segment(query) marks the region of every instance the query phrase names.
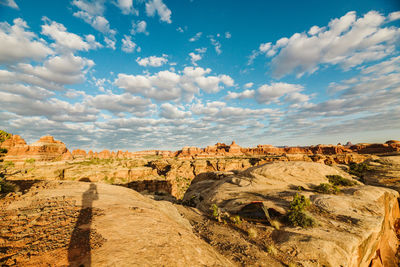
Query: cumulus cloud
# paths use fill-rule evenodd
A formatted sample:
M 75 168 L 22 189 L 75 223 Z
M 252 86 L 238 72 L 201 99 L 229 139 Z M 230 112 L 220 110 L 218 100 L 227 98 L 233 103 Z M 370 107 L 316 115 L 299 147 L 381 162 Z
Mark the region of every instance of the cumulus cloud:
M 96 120 L 97 110 L 88 107 L 80 103 L 71 104 L 65 101 L 54 98 L 43 100 L 35 100 L 22 95 L 14 94 L 12 93 L 0 92 L 0 99 L 2 99 L 2 107 L 6 110 L 22 116 L 42 116 L 55 121 L 66 121 L 79 122 L 92 121 Z
M 136 116 L 143 116 L 148 115 L 149 110 L 153 105 L 150 100 L 139 96 L 134 96 L 129 93 L 118 94 L 114 94 L 104 94 L 93 96 L 86 96 L 85 102 L 89 106 L 91 106 L 97 109 L 107 110 L 115 114 L 127 112 L 134 114 Z
M 28 26 L 24 20 L 18 18 L 13 20 L 14 25 L 10 25 L 6 22 L 0 23 L 0 63 L 10 63 L 20 61 L 22 60 L 35 59 L 37 60 L 45 57 L 48 55 L 53 53 L 52 49 L 47 46 L 46 42 L 42 39 L 38 38 L 36 34 L 33 33 L 26 30 Z
M 17 68 L 19 72 L 36 77 L 45 81 L 63 85 L 66 84 L 72 84 L 79 83 L 84 81 L 84 76 L 89 69 L 94 66 L 94 62 L 91 60 L 70 54 L 65 55 L 55 56 L 50 58 L 44 62 L 43 66 L 32 66 L 31 64 L 23 63 L 18 64 Z
M 136 44 L 131 40 L 131 36 L 125 35 L 124 34 L 124 38 L 122 40 L 122 51 L 126 52 L 127 53 L 132 53 L 134 50 L 136 46 Z
M 146 21 L 139 21 L 138 23 L 132 22 L 131 34 L 134 35 L 137 33 L 143 33 L 147 35 L 149 34 L 146 30 L 147 25 Z
M 137 63 L 141 66 L 148 67 L 146 66 L 156 67 L 160 67 L 168 62 L 168 56 L 164 54 L 161 57 L 153 56 L 142 58 L 138 57 L 136 60 Z
M 172 11 L 164 4 L 162 0 L 151 0 L 147 3 L 146 4 L 146 13 L 147 15 L 152 17 L 157 13 L 159 16 L 161 21 L 168 23 L 172 23 L 171 18 Z
M 264 53 L 268 57 L 272 57 L 271 64 L 273 76 L 279 78 L 293 72 L 299 77 L 307 73 L 314 73 L 322 64 L 331 65 L 339 65 L 346 70 L 364 63 L 381 59 L 393 53 L 394 49 L 394 43 L 400 36 L 400 29 L 394 26 L 384 27 L 387 22 L 397 17 L 397 13 L 392 13 L 386 17 L 375 11 L 371 11 L 361 17 L 357 18 L 356 13 L 352 11 L 339 18 L 331 20 L 327 26 L 323 27 L 314 26 L 306 33 L 295 33 L 289 38 L 284 37 L 278 40 L 274 45 L 270 43 L 261 44 L 258 51 L 253 52 L 252 56 L 250 56 L 250 64 L 259 53 Z
M 112 38 L 104 37 L 104 42 L 105 42 L 107 47 L 112 49 L 115 50 L 116 48 L 116 40 Z
M 91 44 L 85 41 L 79 36 L 73 33 L 68 32 L 64 25 L 48 19 L 48 18 L 44 17 L 43 21 L 47 22 L 42 26 L 42 34 L 46 35 L 55 40 L 54 47 L 61 49 L 78 50 L 82 50 L 86 51 L 93 47 L 99 46 L 101 44 L 95 43 L 95 38 L 92 34 L 87 39 L 91 40 Z
M 226 98 L 227 99 L 238 99 L 253 98 L 255 95 L 255 91 L 253 90 L 245 90 L 242 92 L 234 92 L 228 91 Z
M 193 65 L 197 66 L 197 63 L 196 62 L 202 59 L 202 56 L 200 54 L 196 54 L 192 52 L 190 53 L 189 54 L 190 58 L 191 56 L 191 61 Z
M 116 4 L 120 9 L 122 13 L 122 14 L 129 15 L 127 14 L 137 13 L 135 9 L 133 7 L 133 0 L 117 0 Z
M 116 30 L 110 28 L 109 21 L 104 17 L 105 5 L 105 0 L 90 1 L 84 0 L 73 0 L 71 4 L 80 10 L 75 12 L 74 11 L 73 16 L 81 19 L 92 26 L 95 29 L 105 35 L 105 41 L 108 47 L 114 49 L 115 45 L 115 40 Z M 129 5 L 129 0 L 119 0 L 116 4 L 124 13 Z
M 154 99 L 163 101 L 180 99 L 191 100 L 195 94 L 202 90 L 208 93 L 215 93 L 221 90 L 224 86 L 233 86 L 234 82 L 232 78 L 226 75 L 220 75 L 216 76 L 208 75 L 211 71 L 211 69 L 205 69 L 198 67 L 186 67 L 181 73 L 177 73 L 169 71 L 161 71 L 152 75 L 136 75 L 118 74 L 118 78 L 114 82 L 117 86 L 130 92 L 143 95 Z
M 179 107 L 175 105 L 173 105 L 169 103 L 165 103 L 160 106 L 160 117 L 162 117 L 168 119 L 180 119 L 190 116 L 190 112 L 189 112 L 182 110 L 182 107 Z
M 232 36 L 230 32 L 225 32 L 225 37 L 226 39 L 230 39 Z

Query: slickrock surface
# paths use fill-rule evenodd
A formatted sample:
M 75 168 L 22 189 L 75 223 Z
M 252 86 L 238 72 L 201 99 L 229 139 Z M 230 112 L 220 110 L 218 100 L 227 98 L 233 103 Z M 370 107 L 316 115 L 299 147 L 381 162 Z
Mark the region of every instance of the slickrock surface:
M 231 262 L 216 252 L 207 244 L 195 236 L 188 221 L 182 218 L 176 209 L 171 203 L 162 201 L 158 202 L 149 199 L 130 189 L 110 185 L 69 181 L 59 182 L 31 182 L 32 187 L 27 188 L 26 183 L 21 183 L 21 187 L 28 191 L 23 194 L 12 194 L 0 199 L 0 263 L 9 265 L 28 266 L 90 266 L 233 266 Z
M 367 186 L 360 183 L 350 187 L 342 188 L 340 193 L 336 195 L 321 194 L 314 191 L 313 186 L 329 182 L 325 175 L 340 175 L 348 179 L 352 179 L 348 174 L 338 169 L 321 164 L 309 162 L 276 162 L 252 168 L 238 173 L 215 173 L 201 174 L 195 178 L 185 195 L 183 200 L 192 203 L 205 213 L 210 213 L 211 204 L 216 204 L 221 210 L 234 214 L 248 204 L 254 201 L 261 201 L 267 208 L 273 218 L 281 221 L 288 209 L 293 197 L 297 192 L 310 198 L 312 204 L 310 212 L 319 224 L 313 228 L 290 227 L 285 224 L 271 233 L 277 249 L 294 257 L 294 261 L 305 266 L 371 266 L 398 266 L 398 259 L 396 253 L 399 243 L 396 234 L 395 225 L 400 216 L 398 199 L 399 195 L 395 190 L 379 187 Z M 299 187 L 303 188 L 300 192 Z

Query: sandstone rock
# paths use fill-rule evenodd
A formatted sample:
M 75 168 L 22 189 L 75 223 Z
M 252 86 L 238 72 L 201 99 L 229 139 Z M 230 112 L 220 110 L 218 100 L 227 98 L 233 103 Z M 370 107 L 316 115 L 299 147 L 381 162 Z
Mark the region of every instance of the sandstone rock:
M 29 145 L 22 144 L 25 142 L 20 141 L 20 144 L 10 148 L 4 160 L 11 161 L 24 161 L 27 159 L 34 159 L 40 161 L 61 160 L 62 155 L 68 151 L 64 143 L 60 141 L 56 141 L 52 136 L 43 136 L 36 142 L 28 146 Z
M 275 245 L 279 250 L 292 255 L 296 258 L 296 262 L 304 266 L 377 266 L 378 261 L 383 260 L 383 266 L 397 266 L 397 260 L 395 256 L 398 246 L 394 225 L 400 214 L 398 200 L 399 194 L 394 190 L 358 184 L 349 188 L 343 188 L 340 194 L 336 195 L 319 194 L 313 191 L 313 186 L 328 182 L 325 175 L 340 175 L 347 178 L 352 179 L 348 174 L 339 169 L 317 163 L 307 162 L 276 162 L 249 169 L 236 174 L 228 173 L 215 173 L 198 175 L 193 181 L 185 195 L 183 201 L 193 201 L 199 209 L 206 213 L 210 213 L 210 208 L 213 203 L 223 210 L 235 215 L 245 206 L 254 201 L 261 201 L 271 214 L 275 214 L 274 219 L 279 220 L 288 210 L 290 202 L 298 187 L 305 188 L 301 193 L 310 198 L 313 208 L 311 214 L 318 221 L 318 225 L 313 228 L 307 228 L 291 227 L 284 225 L 273 233 Z
M 111 185 L 68 181 L 70 182 L 43 182 L 39 185 L 40 189 L 35 186 L 27 193 L 11 202 L 0 200 L 2 220 L 0 224 L 2 228 L 7 226 L 9 238 L 1 240 L 2 247 L 8 248 L 0 251 L 0 259 L 10 257 L 9 261 L 19 266 L 204 266 L 232 266 L 231 262 L 216 252 L 207 244 L 193 234 L 189 222 L 183 218 L 171 203 L 162 201 L 158 202 L 149 199 L 130 189 Z M 22 211 L 25 216 L 16 216 Z M 35 231 L 31 231 L 34 224 Z
M 4 142 L 0 143 L 0 148 L 4 148 L 8 150 L 9 150 L 13 147 L 19 146 L 23 146 L 27 145 L 24 139 L 22 138 L 18 135 L 12 135 L 10 138 L 5 140 Z
M 86 151 L 84 150 L 78 149 L 76 149 L 72 151 L 72 154 L 75 159 L 83 159 L 87 157 Z

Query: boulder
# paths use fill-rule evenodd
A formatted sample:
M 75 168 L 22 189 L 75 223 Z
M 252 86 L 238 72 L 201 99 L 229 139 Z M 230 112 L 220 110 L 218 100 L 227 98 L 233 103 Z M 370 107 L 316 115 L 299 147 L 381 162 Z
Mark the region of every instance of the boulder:
M 398 200 L 399 195 L 395 190 L 379 187 L 367 186 L 353 180 L 351 176 L 340 169 L 313 162 L 273 162 L 237 173 L 209 173 L 196 176 L 184 196 L 183 200 L 192 203 L 205 213 L 210 213 L 211 206 L 215 204 L 222 211 L 231 214 L 238 214 L 245 207 L 251 203 L 262 202 L 272 217 L 284 224 L 272 233 L 277 249 L 293 256 L 303 266 L 376 266 L 381 260 L 383 266 L 397 266 L 396 252 L 399 244 L 395 231 L 395 222 L 400 216 Z M 317 222 L 316 226 L 311 228 L 290 227 L 284 220 L 293 197 L 297 193 L 305 195 L 312 202 L 310 214 Z M 334 195 L 317 193 L 313 188 L 322 183 L 328 183 L 327 175 L 339 175 L 356 183 L 350 187 L 342 188 L 340 194 Z
M 0 240 L 0 257 L 5 265 L 30 266 L 233 266 L 231 262 L 216 252 L 206 243 L 193 234 L 191 226 L 187 220 L 183 219 L 173 204 L 163 201 L 158 202 L 145 197 L 131 189 L 103 184 L 89 183 L 72 181 L 58 182 L 47 182 L 34 185 L 28 192 L 21 196 L 9 196 L 0 200 L 0 214 L 2 219 L 0 223 L 0 229 L 7 229 Z

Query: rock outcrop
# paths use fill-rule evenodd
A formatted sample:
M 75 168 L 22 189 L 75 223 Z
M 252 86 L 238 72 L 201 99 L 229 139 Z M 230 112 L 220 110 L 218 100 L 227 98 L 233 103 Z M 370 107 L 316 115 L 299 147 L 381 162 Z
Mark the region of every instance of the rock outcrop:
M 47 182 L 36 183 L 23 195 L 13 195 L 0 199 L 0 229 L 8 229 L 0 233 L 0 263 L 5 265 L 30 266 L 233 266 L 231 262 L 216 252 L 206 243 L 193 234 L 191 226 L 187 220 L 183 219 L 177 210 L 171 203 L 162 201 L 158 202 L 145 197 L 131 189 L 110 185 L 69 181 L 65 182 Z
M 65 144 L 60 141 L 54 140 L 53 136 L 47 136 L 41 137 L 38 141 L 28 145 L 17 135 L 15 142 L 8 150 L 5 159 L 7 161 L 22 162 L 27 160 L 32 159 L 36 161 L 44 161 L 61 160 L 63 154 L 69 152 Z M 5 143 L 9 140 L 13 140 L 14 136 L 4 142 Z
M 194 205 L 205 213 L 210 213 L 210 209 L 214 204 L 223 212 L 237 214 L 250 203 L 260 202 L 266 207 L 272 219 L 282 222 L 282 226 L 273 232 L 274 246 L 279 250 L 294 256 L 296 262 L 303 266 L 397 266 L 398 262 L 396 255 L 399 243 L 395 232 L 395 223 L 400 217 L 400 213 L 398 200 L 399 194 L 395 191 L 387 188 L 368 186 L 358 183 L 350 187 L 342 188 L 340 193 L 336 195 L 323 194 L 316 192 L 314 187 L 322 183 L 328 183 L 327 175 L 339 175 L 352 180 L 348 174 L 338 169 L 326 165 L 309 162 L 275 162 L 252 168 L 238 173 L 203 173 L 194 179 L 185 195 L 183 200 Z M 305 195 L 312 202 L 310 213 L 317 221 L 317 225 L 313 228 L 304 228 L 288 226 L 283 219 L 287 213 L 292 199 L 296 192 Z

